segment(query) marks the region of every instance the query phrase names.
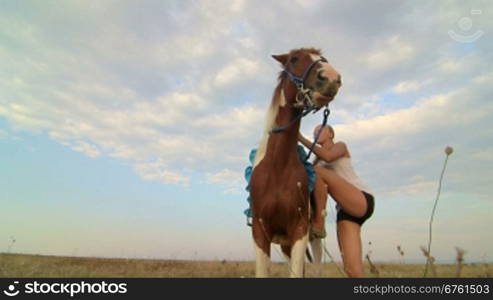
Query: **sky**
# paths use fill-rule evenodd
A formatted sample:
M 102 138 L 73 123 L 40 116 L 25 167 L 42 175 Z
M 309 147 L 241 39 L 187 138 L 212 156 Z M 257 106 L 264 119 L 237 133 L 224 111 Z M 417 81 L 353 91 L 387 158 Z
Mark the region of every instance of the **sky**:
M 490 228 L 493 199 L 489 190 L 493 173 L 493 100 L 493 14 L 490 1 L 247 1 L 243 0 L 185 1 L 47 1 L 0 1 L 0 252 L 59 255 L 206 260 L 254 260 L 250 227 L 245 226 L 246 190 L 243 176 L 250 150 L 257 146 L 262 136 L 265 117 L 281 66 L 270 57 L 300 47 L 318 47 L 342 77 L 343 85 L 331 106 L 330 124 L 334 126 L 337 140 L 347 143 L 358 175 L 369 186 L 376 199 L 375 214 L 362 228 L 363 251 L 378 261 L 403 261 L 395 247 L 402 246 L 405 262 L 425 262 L 419 246 L 427 245 L 429 221 L 447 146 L 455 148 L 449 159 L 433 225 L 432 253 L 438 262 L 453 262 L 458 246 L 466 251 L 465 262 L 493 262 L 493 245 Z M 333 205 L 326 220 L 328 235 L 326 246 L 339 261 Z M 321 112 L 305 117 L 300 130 L 308 137 L 322 118 Z M 282 260 L 273 249 L 273 260 Z

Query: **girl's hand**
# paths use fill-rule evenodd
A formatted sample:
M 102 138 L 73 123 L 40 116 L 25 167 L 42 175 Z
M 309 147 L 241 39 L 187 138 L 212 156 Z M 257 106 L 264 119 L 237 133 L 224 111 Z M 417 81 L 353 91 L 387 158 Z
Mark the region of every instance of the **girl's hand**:
M 299 132 L 298 135 L 298 141 L 302 142 L 301 143 L 306 145 L 306 143 L 310 142 L 300 133 L 302 132 Z
M 310 147 L 311 143 L 308 139 L 306 139 L 299 131 L 298 136 L 299 143 L 300 141 L 304 146 L 309 147 Z

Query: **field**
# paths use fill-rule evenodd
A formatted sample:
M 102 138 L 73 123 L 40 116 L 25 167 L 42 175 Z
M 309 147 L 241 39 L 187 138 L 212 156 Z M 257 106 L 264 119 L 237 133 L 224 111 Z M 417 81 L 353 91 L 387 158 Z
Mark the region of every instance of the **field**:
M 238 277 L 254 277 L 254 262 L 219 261 L 189 261 L 130 259 L 120 259 L 48 256 L 16 254 L 5 254 L 0 254 L 0 277 Z M 422 264 L 375 263 L 372 271 L 368 265 L 365 266 L 367 277 L 422 277 L 424 268 Z M 341 264 L 325 263 L 320 270 L 310 263 L 307 268 L 307 277 L 346 277 L 341 273 L 342 268 Z M 463 264 L 460 277 L 491 277 L 493 273 L 493 264 Z M 435 265 L 436 277 L 456 277 L 457 265 L 452 264 L 448 265 Z M 289 275 L 288 265 L 284 263 L 272 263 L 270 269 L 272 277 L 285 277 Z

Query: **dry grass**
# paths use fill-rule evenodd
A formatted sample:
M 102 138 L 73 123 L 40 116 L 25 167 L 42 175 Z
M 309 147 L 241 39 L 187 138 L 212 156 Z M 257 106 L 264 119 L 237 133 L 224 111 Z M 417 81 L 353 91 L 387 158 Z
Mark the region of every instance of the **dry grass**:
M 0 277 L 237 277 L 254 277 L 254 262 L 217 261 L 183 261 L 161 260 L 89 258 L 9 254 L 0 254 Z M 423 277 L 424 264 L 407 264 L 373 263 L 379 272 L 378 277 Z M 492 272 L 493 264 L 462 264 L 461 277 L 488 277 Z M 457 267 L 454 263 L 449 265 L 435 265 L 437 276 L 442 277 L 456 277 Z M 285 263 L 271 263 L 271 277 L 285 277 L 289 275 L 288 268 Z M 331 263 L 326 263 L 318 277 L 342 277 L 336 266 Z M 307 271 L 307 277 L 314 277 L 319 274 L 313 265 L 308 264 Z M 370 267 L 366 264 L 365 269 L 367 276 L 374 277 L 375 275 L 370 272 Z

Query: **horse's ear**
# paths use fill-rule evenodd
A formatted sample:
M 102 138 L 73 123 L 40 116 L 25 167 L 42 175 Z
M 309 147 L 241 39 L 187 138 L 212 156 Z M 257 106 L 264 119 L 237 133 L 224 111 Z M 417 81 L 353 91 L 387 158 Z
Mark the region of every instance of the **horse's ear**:
M 289 56 L 288 54 L 282 54 L 280 55 L 272 55 L 272 57 L 283 65 L 287 65 L 286 64 L 288 60 Z

